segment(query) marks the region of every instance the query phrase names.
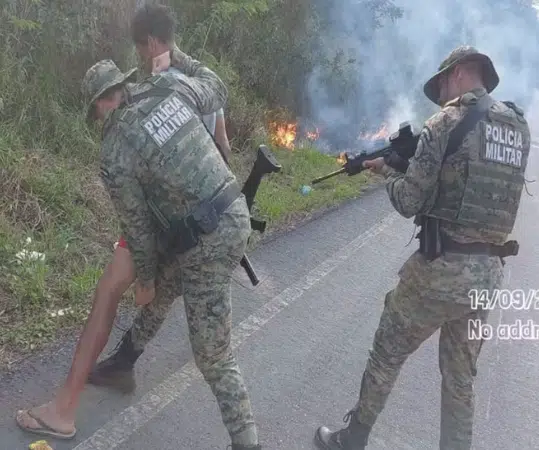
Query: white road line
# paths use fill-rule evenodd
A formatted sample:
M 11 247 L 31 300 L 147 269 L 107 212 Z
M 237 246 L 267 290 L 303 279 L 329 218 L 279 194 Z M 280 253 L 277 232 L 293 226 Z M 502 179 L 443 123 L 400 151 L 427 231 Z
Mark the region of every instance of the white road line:
M 135 404 L 125 409 L 87 439 L 76 446 L 73 450 L 110 450 L 116 448 L 172 402 L 180 397 L 193 382 L 203 378 L 192 360 L 162 383 L 146 394 Z M 334 255 L 324 261 L 296 283 L 283 291 L 265 304 L 257 311 L 240 323 L 233 331 L 232 345 L 234 349 L 241 345 L 247 338 L 260 329 L 280 312 L 299 298 L 339 266 L 346 261 L 373 238 L 379 234 L 399 217 L 398 213 L 394 212 L 387 216 L 378 224 L 374 226 L 337 251 Z

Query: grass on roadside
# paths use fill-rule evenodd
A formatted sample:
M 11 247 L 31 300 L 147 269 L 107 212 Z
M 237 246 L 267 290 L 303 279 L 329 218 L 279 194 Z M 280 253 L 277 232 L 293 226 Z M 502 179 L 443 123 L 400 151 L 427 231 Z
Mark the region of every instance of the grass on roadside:
M 84 161 L 42 151 L 26 152 L 7 129 L 0 141 L 2 160 L 0 190 L 0 355 L 8 355 L 12 358 L 37 350 L 61 335 L 80 328 L 88 313 L 92 294 L 104 267 L 112 253 L 112 246 L 118 235 L 116 217 L 109 200 L 97 178 L 97 151 L 93 163 L 88 163 L 88 153 Z M 340 175 L 316 185 L 305 195 L 300 192 L 301 186 L 310 184 L 313 178 L 341 168 L 335 157 L 324 155 L 312 149 L 283 150 L 272 149 L 282 167 L 281 173 L 267 175 L 261 185 L 256 199 L 254 215 L 268 221 L 268 231 L 280 229 L 321 209 L 358 196 L 369 177 L 366 173 L 351 177 Z M 234 155 L 233 167 L 242 183 L 250 170 L 255 154 L 253 150 Z M 97 149 L 88 148 L 90 154 Z

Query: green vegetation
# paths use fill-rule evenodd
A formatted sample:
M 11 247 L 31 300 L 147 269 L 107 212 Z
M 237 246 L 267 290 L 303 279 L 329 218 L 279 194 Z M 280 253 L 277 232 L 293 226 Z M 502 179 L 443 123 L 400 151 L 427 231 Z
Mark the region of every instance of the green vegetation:
M 124 70 L 137 64 L 127 27 L 136 2 L 132 0 L 110 2 L 18 0 L 0 6 L 0 33 L 2 37 L 0 56 L 0 363 L 12 361 L 29 351 L 38 349 L 63 333 L 78 329 L 87 315 L 94 287 L 111 255 L 118 231 L 115 213 L 99 180 L 99 130 L 88 127 L 84 121 L 80 82 L 87 68 L 98 59 L 111 58 Z M 176 0 L 168 3 L 180 13 L 181 28 L 177 43 L 183 50 L 204 61 L 224 79 L 229 87 L 230 99 L 226 109 L 227 129 L 232 144 L 234 169 L 242 183 L 250 169 L 258 143 L 270 143 L 267 124 L 271 121 L 293 121 L 298 112 L 298 95 L 315 58 L 312 37 L 317 35 L 318 26 L 308 1 L 238 0 L 225 1 Z M 293 150 L 273 148 L 284 170 L 266 178 L 257 196 L 256 215 L 269 220 L 269 231 L 279 229 L 317 210 L 359 195 L 369 176 L 338 177 L 316 186 L 310 193 L 302 194 L 299 189 L 314 178 L 341 167 L 335 157 L 322 155 L 313 149 L 299 148 Z M 131 305 L 131 295 L 126 295 L 126 305 Z

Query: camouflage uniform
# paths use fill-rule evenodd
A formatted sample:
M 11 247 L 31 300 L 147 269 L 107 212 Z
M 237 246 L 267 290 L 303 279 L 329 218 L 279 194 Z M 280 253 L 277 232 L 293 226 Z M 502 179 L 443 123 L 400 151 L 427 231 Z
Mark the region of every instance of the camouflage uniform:
M 460 47 L 453 51 L 440 67 L 440 72 L 426 84 L 425 93 L 434 103 L 438 101 L 436 82 L 439 76 L 460 61 L 474 58 L 483 62 L 485 69 L 485 88 L 473 90 L 448 103 L 425 123 L 416 150 L 405 175 L 385 166 L 383 171 L 390 200 L 395 209 L 406 218 L 415 217 L 418 224 L 423 215 L 442 219 L 439 223 L 440 234 L 457 243 L 479 243 L 504 244 L 512 228 L 519 203 L 530 144 L 529 129 L 518 108 L 492 99 L 489 94 L 497 84 L 498 78 L 490 60 L 470 47 Z M 399 270 L 399 281 L 396 287 L 386 294 L 384 307 L 361 383 L 359 401 L 345 417 L 350 423 L 347 428 L 333 433 L 327 427 L 320 427 L 315 435 L 318 443 L 323 449 L 364 449 L 371 429 L 382 410 L 406 359 L 440 328 L 439 360 L 442 382 L 440 450 L 467 450 L 471 449 L 474 408 L 473 379 L 482 341 L 468 339 L 469 320 L 487 321 L 488 311 L 471 307 L 470 291 L 500 289 L 503 279 L 503 259 L 497 256 L 448 251 L 430 259 L 418 249 Z M 485 163 L 478 154 L 485 149 L 484 129 L 502 119 L 520 132 L 522 140 L 517 147 L 520 166 L 503 165 L 491 160 Z M 450 133 L 463 118 L 470 107 L 479 103 L 487 105 L 489 115 L 469 132 L 456 152 L 443 161 Z
M 138 310 L 133 322 L 132 326 L 128 332 L 130 334 L 127 339 L 130 339 L 134 349 L 137 354 L 141 354 L 146 346 L 156 334 L 163 323 L 175 299 L 168 296 L 157 297 L 153 302 Z M 176 46 L 171 53 L 171 67 L 175 68 L 183 72 L 187 68 L 185 64 L 185 55 Z M 219 109 L 215 110 L 212 109 L 212 115 Z M 209 117 L 208 114 L 203 120 Z M 178 73 L 170 71 L 170 73 Z M 137 93 L 133 92 L 133 95 Z M 169 71 L 164 72 L 169 73 Z
M 249 210 L 234 175 L 225 163 L 201 120 L 201 116 L 214 112 L 223 106 L 227 93 L 225 86 L 215 74 L 198 62 L 184 55 L 180 69 L 185 75 L 162 74 L 145 80 L 141 83 L 128 85 L 123 91 L 124 104 L 108 113 L 104 123 L 101 157 L 102 177 L 119 216 L 123 234 L 133 258 L 137 279 L 142 283 L 155 281 L 156 299 L 139 310 L 133 330 L 134 336 L 143 325 L 145 330 L 141 340 L 147 340 L 154 335 L 170 304 L 183 294 L 191 344 L 197 366 L 210 386 L 218 402 L 224 423 L 232 439 L 233 449 L 260 448 L 248 393 L 231 348 L 231 311 L 230 288 L 232 274 L 244 253 L 251 230 Z M 174 254 L 169 246 L 188 241 L 183 234 L 165 242 L 162 231 L 163 220 L 167 223 L 179 222 L 196 211 L 201 203 L 220 196 L 224 210 L 214 231 L 200 234 L 198 245 Z M 121 81 L 125 80 L 111 60 L 98 63 L 89 69 L 83 83 L 87 96 L 92 97 L 91 105 L 104 92 L 103 85 L 110 89 L 112 80 Z M 136 359 L 137 353 L 128 337 L 121 342 L 124 349 L 117 358 Z M 164 84 L 170 87 L 167 98 L 159 97 L 154 88 Z M 145 98 L 133 101 L 133 97 L 152 90 Z

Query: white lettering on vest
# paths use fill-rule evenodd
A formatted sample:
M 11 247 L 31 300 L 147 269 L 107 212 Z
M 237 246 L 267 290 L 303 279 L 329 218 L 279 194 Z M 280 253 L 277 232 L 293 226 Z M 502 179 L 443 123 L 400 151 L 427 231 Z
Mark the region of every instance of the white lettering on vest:
M 147 122 L 143 125 L 146 130 L 147 130 L 150 135 L 154 132 L 154 128 L 152 123 L 151 122 Z
M 185 125 L 194 117 L 194 113 L 185 106 L 177 94 L 172 94 L 155 108 L 150 114 L 141 121 L 143 128 L 150 136 L 159 147 L 163 146 Z
M 515 134 L 513 130 L 509 130 L 508 133 L 508 144 L 511 146 L 515 145 L 514 144 L 514 136 Z
M 492 124 L 486 123 L 484 130 L 484 142 L 485 148 L 481 150 L 483 158 L 490 161 L 521 168 L 522 163 L 522 144 L 523 138 L 521 132 L 514 130 L 511 126 L 504 124 Z

